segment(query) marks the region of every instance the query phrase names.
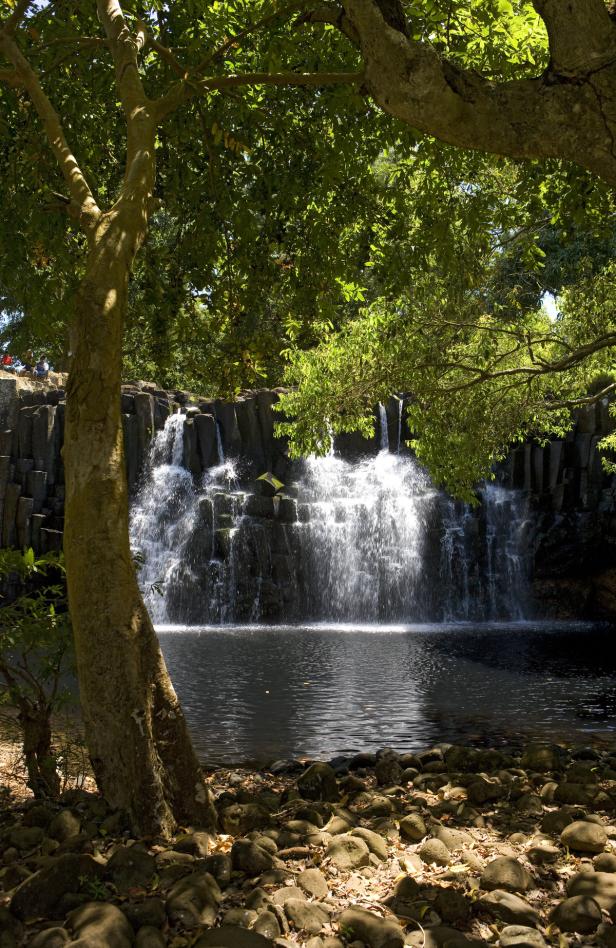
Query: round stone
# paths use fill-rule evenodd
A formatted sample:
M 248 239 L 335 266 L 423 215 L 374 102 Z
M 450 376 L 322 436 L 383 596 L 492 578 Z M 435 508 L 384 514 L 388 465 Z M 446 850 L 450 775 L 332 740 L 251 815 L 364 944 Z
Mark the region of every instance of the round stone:
M 567 898 L 556 906 L 550 916 L 550 921 L 558 926 L 562 932 L 570 932 L 582 934 L 588 934 L 595 931 L 602 920 L 601 908 L 592 897 L 579 895 Z
M 578 820 L 565 827 L 560 836 L 561 842 L 571 850 L 578 852 L 591 853 L 601 853 L 605 848 L 607 841 L 607 835 L 603 827 L 593 822 L 589 822 L 582 820 Z
M 530 888 L 532 882 L 532 878 L 529 872 L 513 857 L 503 856 L 495 859 L 486 866 L 481 876 L 480 884 L 482 888 L 487 890 L 502 889 L 512 892 L 523 892 Z
M 403 839 L 413 843 L 420 842 L 427 834 L 427 829 L 424 821 L 419 813 L 410 813 L 400 821 L 400 833 Z
M 425 841 L 419 850 L 419 854 L 423 862 L 430 864 L 435 864 L 441 866 L 447 866 L 450 862 L 450 854 L 448 848 L 441 840 L 432 838 Z

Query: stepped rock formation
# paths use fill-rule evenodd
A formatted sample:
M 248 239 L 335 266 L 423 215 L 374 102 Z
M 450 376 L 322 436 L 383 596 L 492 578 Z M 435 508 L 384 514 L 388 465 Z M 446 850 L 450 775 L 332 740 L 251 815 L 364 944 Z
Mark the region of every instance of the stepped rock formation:
M 238 514 L 232 498 L 241 493 L 241 514 L 257 525 L 243 551 L 243 571 L 253 582 L 236 617 L 244 620 L 285 618 L 304 605 L 297 599 L 291 609 L 297 577 L 297 546 L 290 525 L 302 520 L 303 513 L 292 485 L 298 479 L 298 464 L 289 462 L 284 441 L 274 437 L 276 391 L 248 392 L 233 402 L 200 399 L 186 392 L 161 390 L 150 383 L 125 384 L 122 394 L 127 472 L 130 489 L 139 502 L 139 488 L 149 462 L 153 439 L 174 412 L 182 412 L 180 453 L 176 444 L 176 467 L 182 470 L 187 490 L 191 481 L 202 491 L 201 508 L 210 517 L 215 535 L 203 537 L 206 562 L 228 560 L 235 531 L 230 528 Z M 616 477 L 605 475 L 597 448 L 598 440 L 614 427 L 605 401 L 578 413 L 576 425 L 566 438 L 541 446 L 530 442 L 515 448 L 497 475 L 500 485 L 516 489 L 529 513 L 517 527 L 529 561 L 535 596 L 535 614 L 544 617 L 616 616 L 616 488 Z M 0 371 L 0 529 L 2 547 L 32 547 L 40 553 L 61 548 L 64 508 L 62 449 L 64 398 L 61 375 L 45 383 L 25 380 Z M 357 436 L 342 436 L 336 443 L 337 452 L 350 459 L 377 454 L 386 444 L 395 455 L 407 437 L 400 399 L 392 398 L 382 411 L 375 437 L 369 442 Z M 234 460 L 235 490 L 226 492 L 208 472 L 218 469 L 223 458 Z M 279 498 L 272 498 L 273 490 L 257 477 L 268 472 L 286 485 Z M 264 585 L 263 600 L 259 602 L 259 617 L 253 614 L 254 581 Z M 456 509 L 458 521 L 469 515 L 449 500 L 449 518 Z M 221 598 L 211 620 L 226 619 Z M 222 569 L 215 581 L 229 582 Z M 475 530 L 485 530 L 479 513 Z M 217 505 L 216 525 L 211 510 Z M 451 579 L 441 570 L 443 581 Z

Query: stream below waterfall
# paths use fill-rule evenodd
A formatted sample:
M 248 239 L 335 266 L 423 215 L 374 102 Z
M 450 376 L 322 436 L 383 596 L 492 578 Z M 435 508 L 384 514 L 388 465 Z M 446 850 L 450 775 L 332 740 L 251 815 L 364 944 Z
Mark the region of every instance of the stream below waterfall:
M 188 718 L 196 748 L 207 764 L 271 763 L 274 759 L 303 756 L 321 758 L 390 746 L 400 751 L 415 751 L 437 742 L 518 743 L 529 738 L 587 743 L 597 735 L 612 733 L 616 725 L 616 643 L 612 630 L 582 626 L 520 624 L 491 625 L 363 626 L 258 626 L 160 629 L 159 635 L 166 661 Z

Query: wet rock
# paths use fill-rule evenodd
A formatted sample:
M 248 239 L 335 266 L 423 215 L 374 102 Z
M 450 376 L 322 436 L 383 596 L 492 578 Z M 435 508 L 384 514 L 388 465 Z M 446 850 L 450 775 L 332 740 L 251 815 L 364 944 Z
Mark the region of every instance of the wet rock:
M 325 877 L 319 869 L 315 868 L 308 868 L 299 874 L 297 878 L 298 885 L 309 895 L 317 899 L 324 899 L 328 894 L 329 888 Z
M 167 914 L 172 924 L 177 923 L 190 930 L 197 928 L 202 925 L 213 925 L 217 915 L 218 907 L 222 897 L 219 887 L 211 875 L 205 872 L 191 874 L 178 881 L 169 892 L 166 903 Z
M 330 920 L 330 913 L 322 903 L 316 902 L 307 902 L 303 899 L 298 899 L 294 898 L 286 901 L 284 907 L 287 918 L 296 930 L 307 932 L 311 934 L 316 934 L 322 930 L 324 926 L 328 924 Z
M 566 899 L 554 908 L 550 915 L 550 921 L 557 926 L 563 932 L 572 932 L 582 934 L 588 934 L 596 930 L 602 919 L 601 909 L 598 903 L 591 897 L 583 895 L 577 895 Z
M 610 910 L 616 905 L 616 873 L 595 872 L 591 870 L 585 870 L 573 876 L 567 885 L 567 894 L 571 896 L 584 895 L 595 899 L 601 907 Z
M 251 878 L 258 875 L 273 867 L 273 856 L 249 839 L 239 839 L 234 842 L 231 851 L 231 855 L 232 865 L 234 869 L 244 872 Z
M 400 764 L 398 754 L 389 748 L 378 752 L 376 756 L 377 760 L 374 768 L 377 785 L 382 786 L 392 786 L 399 783 L 403 768 Z
M 403 839 L 412 843 L 420 842 L 427 834 L 427 829 L 424 821 L 419 813 L 410 813 L 400 821 L 400 834 Z
M 364 828 L 358 828 L 351 831 L 351 835 L 363 839 L 371 853 L 373 853 L 378 859 L 383 860 L 387 859 L 388 852 L 386 844 L 382 836 L 371 830 Z
M 440 839 L 430 838 L 423 843 L 419 850 L 419 854 L 424 863 L 431 864 L 435 864 L 441 866 L 447 866 L 450 862 L 450 854 L 446 845 Z
M 533 771 L 537 773 L 547 773 L 552 771 L 559 770 L 562 766 L 565 754 L 562 749 L 555 745 L 538 743 L 534 743 L 526 746 L 520 762 L 522 768 Z
M 503 889 L 512 892 L 523 892 L 530 888 L 532 881 L 530 874 L 516 859 L 506 856 L 501 856 L 488 863 L 482 873 L 480 883 L 481 887 L 488 890 Z
M 246 930 L 240 927 L 226 925 L 216 928 L 212 928 L 199 937 L 192 948 L 273 948 L 274 942 L 255 931 Z
M 337 802 L 340 798 L 335 772 L 331 766 L 323 762 L 315 762 L 302 774 L 297 778 L 297 785 L 298 789 L 304 799 L 331 802 Z
M 192 832 L 194 833 L 185 834 L 178 837 L 173 845 L 173 849 L 178 852 L 187 853 L 197 858 L 204 858 L 208 856 L 209 849 L 211 838 L 209 834 L 205 832 Z
M 501 931 L 499 942 L 501 948 L 543 948 L 546 944 L 545 940 L 541 934 L 536 929 L 521 925 L 508 925 Z
M 57 918 L 56 912 L 63 896 L 69 893 L 77 893 L 86 882 L 103 879 L 106 868 L 89 855 L 68 853 L 55 858 L 46 866 L 32 875 L 19 886 L 14 893 L 10 905 L 10 911 L 21 920 L 38 917 Z
M 607 843 L 607 835 L 603 827 L 594 823 L 585 821 L 575 821 L 566 827 L 562 832 L 560 837 L 562 844 L 566 846 L 571 850 L 576 852 L 593 853 L 599 853 L 603 851 Z
M 478 903 L 482 910 L 505 923 L 514 925 L 533 926 L 537 924 L 539 920 L 538 912 L 525 900 L 511 892 L 496 889 L 481 898 Z
M 344 911 L 339 918 L 340 930 L 350 938 L 355 938 L 365 943 L 370 948 L 403 948 L 405 940 L 403 931 L 397 923 L 390 919 L 385 919 L 360 907 L 352 906 Z
M 124 914 L 114 905 L 98 902 L 88 902 L 71 913 L 67 920 L 67 927 L 84 946 L 104 945 L 108 948 L 131 948 L 133 941 L 133 932 Z
M 107 874 L 120 894 L 126 894 L 132 888 L 146 887 L 151 881 L 155 875 L 157 863 L 154 857 L 147 852 L 138 844 L 128 847 L 118 847 L 107 862 Z
M 51 821 L 46 834 L 51 838 L 61 843 L 77 835 L 81 832 L 81 821 L 78 815 L 69 809 L 65 809 L 57 813 Z
M 159 929 L 149 926 L 144 926 L 137 933 L 135 941 L 135 948 L 166 948 L 167 941 Z
M 333 838 L 328 845 L 326 853 L 336 867 L 340 869 L 347 870 L 353 869 L 369 865 L 370 859 L 370 852 L 367 845 L 362 839 L 349 835 L 341 835 Z

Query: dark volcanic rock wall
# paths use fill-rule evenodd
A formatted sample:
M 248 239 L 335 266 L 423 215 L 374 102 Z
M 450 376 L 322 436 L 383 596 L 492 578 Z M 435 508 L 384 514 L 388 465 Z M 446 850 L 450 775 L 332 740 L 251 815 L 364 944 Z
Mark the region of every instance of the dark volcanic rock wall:
M 565 617 L 592 614 L 596 611 L 595 579 L 616 566 L 616 477 L 604 473 L 596 444 L 613 426 L 606 401 L 579 412 L 576 425 L 564 440 L 555 440 L 543 446 L 529 442 L 514 449 L 507 463 L 499 470 L 499 481 L 527 494 L 532 512 L 526 531 L 534 565 L 534 582 L 538 608 L 544 615 Z M 294 478 L 284 443 L 274 437 L 276 390 L 246 393 L 233 403 L 200 399 L 185 392 L 167 392 L 147 383 L 123 386 L 122 398 L 128 483 L 132 492 L 136 492 L 155 432 L 162 429 L 171 413 L 180 410 L 185 416 L 182 462 L 197 480 L 204 471 L 219 463 L 219 445 L 227 457 L 234 457 L 241 482 L 254 489 L 256 477 L 268 471 L 285 483 Z M 64 395 L 62 387 L 16 379 L 0 371 L 0 545 L 20 548 L 32 545 L 37 553 L 61 548 L 64 510 L 64 474 L 62 458 Z M 286 508 L 257 493 L 249 502 L 249 515 L 258 517 L 262 506 L 263 525 L 270 529 L 272 518 L 283 523 Z M 386 406 L 390 448 L 395 451 L 408 435 L 395 398 Z M 350 458 L 379 450 L 379 434 L 369 442 L 353 435 L 341 438 L 336 447 Z

